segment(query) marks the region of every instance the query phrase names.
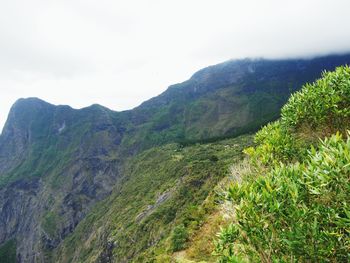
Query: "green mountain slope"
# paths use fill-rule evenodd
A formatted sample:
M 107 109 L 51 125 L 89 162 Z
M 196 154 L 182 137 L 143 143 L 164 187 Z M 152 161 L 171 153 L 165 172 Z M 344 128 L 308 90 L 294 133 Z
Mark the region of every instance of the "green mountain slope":
M 229 158 L 220 142 L 196 146 L 196 142 L 207 143 L 254 131 L 267 122 L 278 118 L 282 106 L 292 92 L 299 89 L 301 85 L 318 77 L 324 69 L 333 69 L 338 65 L 350 63 L 350 54 L 301 60 L 247 60 L 230 61 L 201 70 L 186 82 L 172 86 L 162 94 L 129 111 L 115 112 L 98 105 L 76 110 L 66 106 L 55 106 L 35 98 L 19 100 L 12 108 L 0 139 L 0 245 L 15 240 L 17 262 L 38 262 L 87 260 L 105 262 L 116 260 L 143 260 L 170 253 L 168 249 L 180 248 L 187 234 L 183 229 L 194 230 L 197 223 L 185 222 L 186 214 L 198 213 L 190 209 L 202 206 L 210 191 L 225 173 Z M 238 144 L 237 149 L 241 147 L 240 142 L 227 142 L 231 156 L 239 156 L 229 144 Z M 181 150 L 189 153 L 172 156 L 171 151 Z M 145 219 L 136 222 L 134 217 L 141 216 L 145 213 Z M 158 205 L 158 198 L 170 198 Z M 175 197 L 167 197 L 167 190 L 173 193 Z M 158 206 L 154 214 L 152 206 Z
M 227 173 L 230 164 L 241 158 L 243 148 L 251 143 L 250 136 L 236 138 L 215 143 L 183 147 L 178 144 L 171 144 L 145 151 L 128 161 L 123 172 L 124 177 L 121 185 L 114 190 L 110 197 L 96 206 L 93 210 L 78 226 L 72 235 L 67 238 L 56 253 L 54 262 L 95 262 L 98 258 L 103 262 L 108 262 L 107 257 L 113 258 L 113 262 L 150 262 L 160 255 L 172 252 L 172 243 L 169 237 L 176 226 L 184 225 L 187 232 L 196 231 L 213 204 L 204 202 L 213 188 Z
M 338 65 L 349 64 L 350 56 L 344 56 L 329 56 L 311 59 L 285 60 L 278 60 L 250 59 L 230 61 L 203 69 L 196 73 L 187 81 L 171 86 L 162 94 L 146 102 L 128 113 L 133 123 L 133 130 L 128 130 L 128 134 L 134 134 L 132 138 L 127 138 L 124 142 L 128 150 L 147 148 L 153 145 L 173 141 L 192 141 L 205 140 L 209 138 L 235 136 L 258 129 L 263 125 L 279 117 L 280 108 L 284 105 L 291 93 L 301 88 L 304 83 L 315 81 L 323 70 L 332 70 Z

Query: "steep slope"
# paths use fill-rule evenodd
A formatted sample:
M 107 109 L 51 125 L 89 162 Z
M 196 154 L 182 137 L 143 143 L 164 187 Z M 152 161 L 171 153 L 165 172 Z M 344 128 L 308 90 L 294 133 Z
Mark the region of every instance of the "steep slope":
M 290 94 L 298 89 L 304 84 L 318 78 L 323 70 L 332 70 L 338 65 L 349 64 L 350 55 L 342 56 L 329 56 L 312 59 L 282 60 L 247 59 L 230 61 L 203 69 L 196 73 L 187 81 L 172 86 L 161 95 L 146 102 L 129 113 L 134 127 L 139 128 L 127 132 L 134 135 L 132 140 L 126 140 L 125 143 L 129 150 L 134 148 L 147 147 L 157 144 L 172 141 L 190 141 L 205 140 L 209 138 L 234 136 L 258 129 L 264 124 L 279 117 L 279 110 L 287 100 Z
M 111 124 L 110 111 L 100 106 L 94 106 L 77 111 L 65 106 L 54 106 L 37 99 L 19 100 L 11 110 L 10 117 L 1 136 L 1 155 L 2 164 L 16 164 L 11 170 L 7 165 L 2 166 L 0 198 L 1 216 L 0 225 L 1 241 L 12 239 L 17 239 L 17 249 L 20 262 L 37 262 L 44 261 L 45 255 L 39 252 L 44 248 L 51 248 L 56 246 L 77 224 L 85 215 L 87 210 L 96 202 L 106 197 L 110 192 L 118 177 L 118 159 L 113 156 L 120 134 L 116 128 Z
M 173 86 L 159 96 L 148 101 L 131 111 L 115 112 L 98 105 L 79 110 L 75 110 L 67 106 L 55 106 L 34 98 L 30 99 L 20 100 L 12 107 L 8 120 L 0 137 L 0 244 L 16 244 L 18 262 L 48 262 L 54 250 L 76 227 L 83 218 L 94 218 L 89 212 L 96 203 L 107 197 L 113 192 L 115 199 L 121 198 L 118 189 L 123 188 L 131 177 L 139 179 L 142 187 L 153 176 L 151 172 L 145 179 L 127 169 L 136 169 L 138 158 L 133 156 L 153 147 L 174 142 L 186 145 L 195 141 L 204 141 L 233 136 L 258 129 L 261 125 L 278 117 L 281 107 L 291 92 L 300 88 L 301 84 L 316 79 L 324 69 L 332 69 L 337 65 L 350 63 L 350 55 L 331 56 L 309 60 L 245 60 L 231 61 L 207 68 L 197 73 L 188 81 Z M 136 250 L 128 258 L 141 255 L 148 246 L 134 246 Z M 131 192 L 125 192 L 129 203 L 133 203 L 135 199 Z M 152 241 L 149 246 L 154 246 L 163 239 L 159 238 Z M 187 199 L 183 199 L 184 208 L 189 204 Z M 120 228 L 124 230 L 126 221 L 122 221 Z M 91 254 L 95 256 L 103 251 L 98 250 Z M 76 258 L 85 258 L 79 252 Z M 124 208 L 119 206 L 114 213 Z M 113 252 L 118 259 L 118 250 Z M 63 254 L 70 258 L 69 252 Z M 108 203 L 113 208 L 115 203 Z
M 186 225 L 188 233 L 197 229 L 203 220 L 204 215 L 211 210 L 212 202 L 204 202 L 212 189 L 227 173 L 228 165 L 241 158 L 243 148 L 251 144 L 251 136 L 245 136 L 215 143 L 183 147 L 178 144 L 170 144 L 160 147 L 156 147 L 139 154 L 128 161 L 123 172 L 124 177 L 122 185 L 117 186 L 110 197 L 96 206 L 91 212 L 78 226 L 72 235 L 68 237 L 55 253 L 54 262 L 150 262 L 157 259 L 164 263 L 166 253 L 170 254 L 175 242 L 169 238 L 176 227 Z M 185 241 L 176 241 L 178 246 L 182 246 Z

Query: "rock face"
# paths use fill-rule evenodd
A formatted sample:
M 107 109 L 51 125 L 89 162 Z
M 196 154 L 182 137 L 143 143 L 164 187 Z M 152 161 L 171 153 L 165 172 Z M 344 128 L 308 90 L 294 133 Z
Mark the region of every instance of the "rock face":
M 195 74 L 186 82 L 172 86 L 161 95 L 148 101 L 131 111 L 115 112 L 96 104 L 78 111 L 67 106 L 55 106 L 35 98 L 18 100 L 12 107 L 6 124 L 0 138 L 0 245 L 12 239 L 16 240 L 18 262 L 50 262 L 51 251 L 56 248 L 66 236 L 73 232 L 78 223 L 85 217 L 96 203 L 109 195 L 114 187 L 119 184 L 125 160 L 136 153 L 154 146 L 172 142 L 188 143 L 194 141 L 235 135 L 256 130 L 263 124 L 278 117 L 280 108 L 284 104 L 291 92 L 297 90 L 305 83 L 318 78 L 323 70 L 331 70 L 340 65 L 350 63 L 350 55 L 324 57 L 311 60 L 282 60 L 278 61 L 258 60 L 248 60 L 230 61 L 201 70 Z M 110 262 L 110 254 L 113 244 L 108 244 L 105 253 L 99 258 L 99 262 Z
M 1 181 L 2 187 L 0 191 L 0 244 L 10 239 L 17 239 L 18 262 L 46 262 L 47 252 L 56 247 L 64 237 L 68 235 L 96 202 L 108 196 L 118 177 L 118 160 L 110 156 L 118 146 L 117 139 L 120 135 L 111 123 L 108 115 L 109 111 L 99 106 L 95 106 L 77 111 L 65 106 L 54 106 L 37 99 L 18 100 L 12 108 L 1 138 Z

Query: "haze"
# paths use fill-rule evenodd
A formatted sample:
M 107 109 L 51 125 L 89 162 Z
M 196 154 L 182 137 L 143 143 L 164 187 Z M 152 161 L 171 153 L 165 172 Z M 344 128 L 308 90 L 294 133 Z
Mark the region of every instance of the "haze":
M 350 9 L 350 2 L 346 0 L 285 0 L 215 0 L 180 0 L 174 1 L 160 0 L 136 1 L 80 0 L 49 0 L 5 0 L 0 2 L 0 130 L 5 121 L 10 107 L 19 97 L 38 97 L 54 104 L 68 104 L 76 108 L 98 103 L 115 110 L 123 110 L 133 108 L 143 101 L 164 91 L 169 85 L 186 80 L 197 70 L 203 67 L 233 58 L 254 57 L 280 58 L 285 57 L 301 57 L 350 51 L 350 17 L 348 13 Z

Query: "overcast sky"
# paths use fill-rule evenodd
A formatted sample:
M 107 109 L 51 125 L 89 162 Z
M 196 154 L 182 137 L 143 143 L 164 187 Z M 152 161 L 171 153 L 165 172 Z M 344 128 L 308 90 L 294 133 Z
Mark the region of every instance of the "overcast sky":
M 171 84 L 184 81 L 200 68 L 234 58 L 253 57 L 266 57 L 271 58 L 309 56 L 350 50 L 350 0 L 131 0 L 0 0 L 0 130 L 4 123 L 10 107 L 20 97 L 38 97 L 54 104 L 66 104 L 79 108 L 95 103 L 101 104 L 115 110 L 131 109 L 145 100 L 162 92 Z

